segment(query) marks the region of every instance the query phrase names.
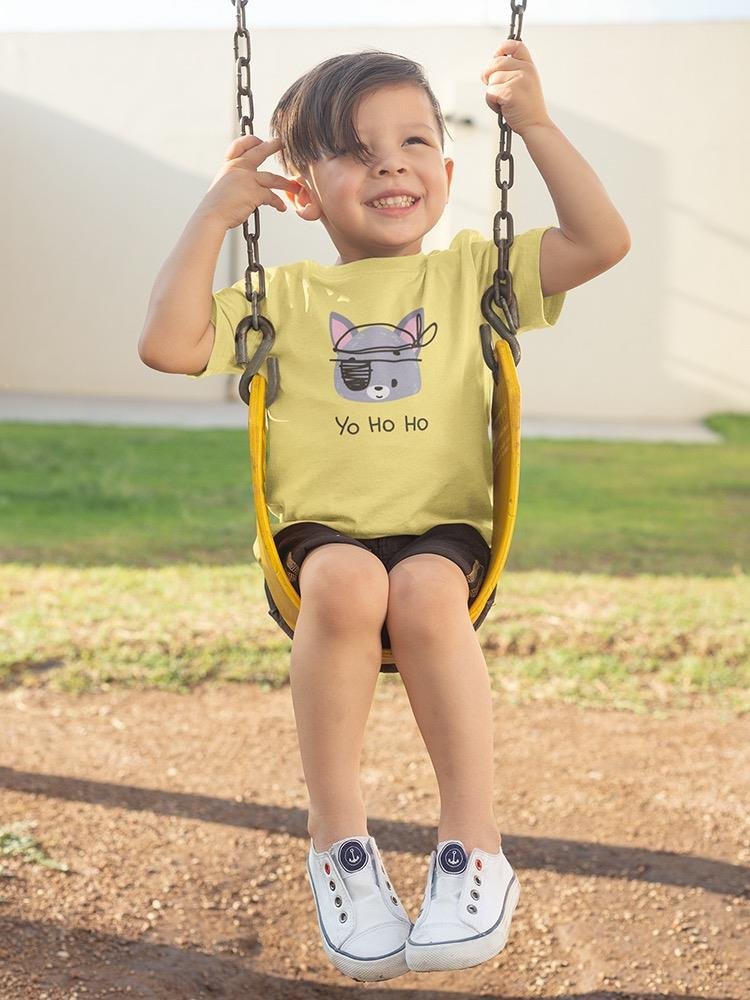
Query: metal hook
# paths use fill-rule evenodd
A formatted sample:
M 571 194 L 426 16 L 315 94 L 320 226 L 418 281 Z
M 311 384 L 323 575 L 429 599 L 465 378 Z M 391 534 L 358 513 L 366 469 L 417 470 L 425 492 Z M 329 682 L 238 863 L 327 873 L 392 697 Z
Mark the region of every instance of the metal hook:
M 253 327 L 253 315 L 244 317 L 238 325 L 235 334 L 235 344 L 236 364 L 246 366 L 239 383 L 239 394 L 245 404 L 249 406 L 249 384 L 268 356 L 275 341 L 275 330 L 272 323 L 266 317 L 258 316 L 258 324 L 261 334 L 261 342 L 251 359 L 247 360 L 247 331 Z M 269 378 L 269 389 L 266 400 L 266 407 L 270 406 L 276 397 L 279 385 L 278 360 L 272 357 L 268 362 Z
M 505 324 L 492 308 L 494 300 L 494 289 L 491 285 L 483 294 L 481 302 L 481 311 L 485 318 L 498 335 L 509 344 L 516 367 L 521 359 L 521 353 L 516 334 L 516 325 L 510 309 L 505 298 L 501 297 L 500 304 L 505 316 Z M 494 374 L 494 366 L 488 361 L 485 346 L 485 336 L 489 336 L 489 329 L 487 329 L 487 335 L 481 334 L 483 350 L 486 361 Z M 491 344 L 488 343 L 489 352 L 494 359 L 491 349 Z M 480 331 L 487 324 L 482 324 Z

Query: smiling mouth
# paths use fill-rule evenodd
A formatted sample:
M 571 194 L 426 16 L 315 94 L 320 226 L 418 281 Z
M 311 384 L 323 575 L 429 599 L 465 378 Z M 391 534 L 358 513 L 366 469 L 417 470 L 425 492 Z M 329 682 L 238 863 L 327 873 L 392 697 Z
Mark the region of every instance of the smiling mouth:
M 407 199 L 403 199 L 400 203 L 392 204 L 385 204 L 365 203 L 367 207 L 382 214 L 399 216 L 407 214 L 417 206 L 422 199 L 418 197 L 410 203 Z

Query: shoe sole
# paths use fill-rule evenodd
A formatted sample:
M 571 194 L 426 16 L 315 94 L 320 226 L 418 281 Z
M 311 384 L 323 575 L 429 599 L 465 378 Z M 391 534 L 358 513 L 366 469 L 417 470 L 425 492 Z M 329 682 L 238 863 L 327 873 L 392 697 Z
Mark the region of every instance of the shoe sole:
M 388 955 L 372 959 L 358 958 L 337 950 L 330 945 L 325 934 L 316 900 L 316 915 L 320 933 L 322 945 L 327 956 L 333 965 L 343 973 L 354 980 L 362 982 L 375 982 L 390 979 L 405 974 L 410 971 L 406 958 L 406 944 L 399 950 Z M 308 867 L 307 876 L 315 899 L 315 894 L 311 877 Z
M 496 927 L 486 934 L 468 939 L 430 944 L 412 942 L 408 938 L 406 944 L 406 960 L 410 970 L 419 972 L 456 970 L 476 966 L 497 955 L 506 946 L 512 917 L 521 893 L 518 879 L 514 876 L 507 895 L 503 913 Z

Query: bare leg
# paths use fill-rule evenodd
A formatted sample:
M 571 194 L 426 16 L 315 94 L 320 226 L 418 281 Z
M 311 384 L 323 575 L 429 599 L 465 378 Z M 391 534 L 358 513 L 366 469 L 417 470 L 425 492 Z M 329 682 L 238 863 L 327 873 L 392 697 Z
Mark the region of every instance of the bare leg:
M 365 728 L 381 664 L 381 631 L 387 607 L 388 575 L 382 563 L 370 552 L 350 544 L 334 543 L 315 548 L 304 560 L 300 571 L 301 605 L 291 653 L 290 682 L 303 769 L 310 799 L 308 831 L 318 852 L 347 835 L 367 835 L 367 822 L 360 781 L 360 763 Z
M 403 560 L 391 570 L 387 622 L 394 657 L 405 686 L 410 703 L 436 772 L 441 803 L 437 840 L 460 839 L 469 853 L 475 846 L 496 854 L 502 841 L 494 815 L 494 744 L 491 687 L 482 650 L 468 614 L 468 583 L 457 564 L 436 554 L 419 554 Z

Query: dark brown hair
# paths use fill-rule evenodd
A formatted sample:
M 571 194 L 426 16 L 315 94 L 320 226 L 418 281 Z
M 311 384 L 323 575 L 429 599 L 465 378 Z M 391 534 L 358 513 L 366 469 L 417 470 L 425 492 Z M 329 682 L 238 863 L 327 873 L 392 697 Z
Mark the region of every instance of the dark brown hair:
M 307 165 L 326 156 L 351 154 L 363 163 L 367 164 L 370 154 L 357 133 L 354 121 L 359 102 L 367 94 L 388 85 L 411 84 L 421 87 L 427 94 L 434 112 L 443 149 L 446 127 L 440 107 L 428 83 L 423 67 L 405 56 L 379 50 L 367 50 L 332 57 L 316 65 L 290 86 L 278 102 L 271 119 L 271 135 L 284 141 L 279 155 L 285 172 L 302 174 Z

